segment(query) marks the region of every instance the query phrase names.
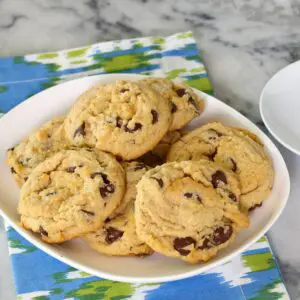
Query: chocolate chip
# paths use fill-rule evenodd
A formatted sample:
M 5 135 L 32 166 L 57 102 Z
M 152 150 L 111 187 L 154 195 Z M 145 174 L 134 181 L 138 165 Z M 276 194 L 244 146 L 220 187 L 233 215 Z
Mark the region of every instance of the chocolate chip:
M 133 169 L 135 171 L 143 169 L 146 167 L 143 163 L 140 162 L 136 164 Z
M 217 149 L 215 149 L 213 153 L 205 155 L 210 159 L 208 160 L 214 161 L 214 159 L 217 153 Z
M 121 162 L 123 160 L 121 156 L 117 155 L 115 155 L 116 160 L 119 162 Z
M 201 203 L 202 203 L 202 199 L 201 198 L 198 194 L 189 192 L 185 192 L 187 193 L 184 193 L 184 197 L 188 198 L 189 199 L 193 198 L 197 200 Z
M 171 113 L 175 113 L 177 111 L 177 107 L 175 103 L 171 102 Z
M 231 236 L 233 232 L 232 226 L 230 225 L 226 225 L 226 228 L 222 227 L 221 226 L 215 229 L 213 234 L 212 241 L 213 239 L 213 244 L 217 246 L 218 245 L 225 243 Z
M 88 211 L 83 209 L 81 209 L 82 212 L 88 215 L 93 216 L 96 214 L 93 212 Z
M 149 151 L 139 158 L 139 161 L 141 161 L 147 165 L 151 167 L 154 167 L 158 165 L 162 165 L 164 162 L 163 158 L 159 155 L 151 151 Z
M 235 194 L 229 191 L 228 192 L 228 196 L 232 201 L 236 202 L 237 200 L 237 198 Z
M 209 239 L 207 238 L 206 237 L 203 241 L 202 245 L 197 247 L 197 249 L 202 250 L 211 248 L 211 246 L 209 244 Z
M 158 181 L 157 182 L 161 188 L 164 186 L 163 180 L 161 178 L 151 177 L 149 178 L 156 180 L 154 181 Z
M 101 175 L 102 179 L 105 184 L 110 184 L 111 183 L 108 179 L 107 175 L 103 173 L 101 173 Z
M 123 120 L 118 116 L 116 119 L 116 126 L 119 128 L 121 128 L 123 123 Z
M 262 206 L 262 203 L 258 204 L 256 204 L 248 209 L 249 212 L 253 211 L 253 210 Z
M 105 241 L 109 244 L 111 244 L 119 239 L 123 236 L 124 232 L 117 229 L 113 227 L 108 227 L 106 230 L 106 234 Z
M 73 137 L 74 139 L 76 136 L 80 136 L 80 135 L 84 136 L 85 134 L 85 122 L 83 122 L 75 131 Z
M 12 147 L 8 149 L 7 152 L 9 151 L 13 151 L 15 148 L 16 147 Z
M 24 182 L 26 182 L 28 180 L 28 176 L 25 176 L 24 178 Z
M 196 112 L 199 112 L 199 108 L 195 100 L 191 97 L 189 97 L 188 102 L 190 104 L 194 107 Z
M 95 172 L 94 174 L 93 172 L 90 176 L 91 179 L 93 179 L 97 176 L 101 176 L 102 179 L 105 184 L 110 184 L 110 182 L 107 177 L 107 175 L 101 172 Z
M 202 200 L 200 196 L 198 195 L 196 195 L 197 200 L 201 203 L 202 203 Z
M 40 225 L 39 230 L 40 233 L 45 236 L 48 236 L 48 232 Z
M 125 132 L 127 132 L 131 133 L 141 129 L 142 128 L 142 124 L 139 123 L 135 123 L 134 128 L 132 129 L 128 128 L 126 124 L 124 127 Z
M 76 166 L 72 166 L 74 167 L 69 167 L 64 170 L 69 173 L 74 173 L 74 172 L 76 168 Z
M 186 192 L 185 194 L 184 192 L 184 197 L 188 198 L 192 198 L 193 196 L 193 194 L 188 192 Z
M 222 137 L 220 136 L 224 135 L 214 129 L 209 129 L 208 132 L 210 134 L 217 135 L 217 137 Z M 214 136 L 210 136 L 209 138 L 210 140 L 215 139 L 217 138 Z
M 99 191 L 102 198 L 106 198 L 108 195 L 109 194 L 113 193 L 115 191 L 115 187 L 114 185 L 110 183 L 111 184 L 106 184 L 99 187 Z
M 185 256 L 189 254 L 190 252 L 190 250 L 184 249 L 185 247 L 190 245 L 192 244 L 196 245 L 196 240 L 191 237 L 187 237 L 183 238 L 175 238 L 173 242 L 173 246 L 175 250 L 179 252 L 182 256 Z
M 232 164 L 232 171 L 235 172 L 236 172 L 237 168 L 237 163 L 236 165 L 235 159 L 234 161 L 231 157 L 230 160 Z
M 155 110 L 151 110 L 152 118 L 152 124 L 154 124 L 158 122 L 158 112 Z
M 125 92 L 129 91 L 129 89 L 123 88 L 120 90 L 120 93 L 125 93 Z
M 183 89 L 180 89 L 176 90 L 177 95 L 180 97 L 182 97 L 184 94 L 185 96 L 186 90 L 182 88 Z
M 50 192 L 45 195 L 48 196 L 56 195 L 56 192 Z
M 11 166 L 10 170 L 12 174 L 16 173 L 15 169 L 12 167 Z
M 214 188 L 217 188 L 223 184 L 221 183 L 227 184 L 227 181 L 226 176 L 223 171 L 218 170 L 218 171 L 215 172 L 212 176 L 212 184 Z

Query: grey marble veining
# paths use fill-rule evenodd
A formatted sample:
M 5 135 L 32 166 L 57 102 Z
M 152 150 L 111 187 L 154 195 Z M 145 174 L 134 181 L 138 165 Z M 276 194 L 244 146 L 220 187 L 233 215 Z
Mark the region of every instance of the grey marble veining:
M 188 30 L 193 30 L 203 58 L 208 69 L 217 97 L 234 107 L 258 124 L 262 126 L 258 110 L 259 94 L 266 81 L 279 69 L 300 58 L 300 0 L 164 0 L 51 0 L 0 0 L 0 55 L 22 55 L 28 53 L 56 50 L 109 40 L 144 36 L 165 35 Z M 291 177 L 291 196 L 284 212 L 269 234 L 280 264 L 292 299 L 300 298 L 300 221 L 298 215 L 300 208 L 300 188 L 296 178 L 300 178 L 300 158 L 279 145 L 287 163 Z M 0 253 L 5 259 L 0 261 L 0 273 L 1 288 L 12 284 L 10 274 L 3 277 L 2 270 L 9 270 L 6 250 L 1 246 Z M 4 229 L 0 229 L 0 245 L 4 243 Z M 14 297 L 6 295 L 6 300 Z M 4 296 L 0 292 L 0 299 Z

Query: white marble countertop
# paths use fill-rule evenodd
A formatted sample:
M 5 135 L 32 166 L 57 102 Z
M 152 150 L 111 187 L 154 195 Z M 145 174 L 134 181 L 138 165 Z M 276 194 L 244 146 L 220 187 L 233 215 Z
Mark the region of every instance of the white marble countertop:
M 300 58 L 300 0 L 257 0 L 253 1 L 241 0 L 181 0 L 152 1 L 142 0 L 51 0 L 1 0 L 0 5 L 0 56 L 13 55 L 55 50 L 79 46 L 86 44 L 109 40 L 133 37 L 157 35 L 165 35 L 192 29 L 196 38 L 215 90 L 217 97 L 236 108 L 259 125 L 263 127 L 258 110 L 258 102 L 260 91 L 268 79 L 280 68 Z M 300 157 L 279 146 L 288 166 L 291 177 L 291 194 L 286 208 L 278 221 L 273 227 L 269 234 L 274 249 L 278 257 L 291 299 L 300 299 L 300 220 L 298 216 L 300 209 L 300 187 L 298 178 L 300 178 Z M 15 299 L 14 289 L 5 240 L 4 227 L 0 224 L 0 284 L 0 299 Z

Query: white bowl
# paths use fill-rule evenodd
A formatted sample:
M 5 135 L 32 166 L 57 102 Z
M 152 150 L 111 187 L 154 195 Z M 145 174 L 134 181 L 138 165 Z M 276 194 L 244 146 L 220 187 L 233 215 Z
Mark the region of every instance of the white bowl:
M 284 68 L 275 74 L 268 82 L 261 93 L 260 100 L 260 112 L 263 120 L 267 128 L 278 141 L 286 147 L 300 156 L 300 119 L 299 115 L 300 109 L 300 60 Z
M 108 83 L 120 79 L 138 80 L 144 76 L 136 75 L 116 74 L 93 76 L 75 80 L 53 87 L 33 96 L 12 110 L 0 119 L 0 211 L 3 216 L 19 233 L 36 246 L 54 257 L 74 267 L 103 278 L 127 282 L 163 282 L 181 279 L 193 276 L 224 263 L 243 251 L 261 237 L 272 225 L 280 215 L 287 201 L 290 187 L 289 175 L 284 161 L 279 151 L 269 138 L 252 123 L 238 112 L 211 96 L 200 93 L 206 97 L 204 113 L 190 124 L 187 128 L 192 129 L 208 122 L 218 120 L 226 124 L 246 128 L 253 132 L 262 140 L 269 155 L 273 161 L 275 172 L 274 187 L 269 197 L 261 208 L 254 211 L 251 215 L 251 227 L 240 232 L 236 240 L 228 247 L 219 252 L 217 257 L 206 263 L 191 265 L 179 260 L 156 254 L 142 259 L 133 257 L 110 257 L 101 255 L 88 247 L 85 243 L 78 239 L 58 245 L 52 245 L 44 243 L 34 234 L 20 227 L 17 206 L 19 195 L 19 189 L 12 177 L 9 169 L 4 162 L 7 149 L 15 145 L 22 138 L 46 121 L 57 115 L 66 113 L 79 95 L 96 83 Z

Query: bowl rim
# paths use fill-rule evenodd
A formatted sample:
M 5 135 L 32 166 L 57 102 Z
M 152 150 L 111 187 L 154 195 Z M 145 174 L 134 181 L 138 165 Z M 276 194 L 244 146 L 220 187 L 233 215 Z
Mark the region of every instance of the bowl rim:
M 260 94 L 259 101 L 259 111 L 264 124 L 268 130 L 276 140 L 289 150 L 298 155 L 300 155 L 300 146 L 299 149 L 293 147 L 288 143 L 283 140 L 270 125 L 267 120 L 267 118 L 264 112 L 265 112 L 266 106 L 265 101 L 265 95 L 266 91 L 273 80 L 281 75 L 282 72 L 294 66 L 299 64 L 300 66 L 300 60 L 299 60 L 284 67 L 277 71 L 267 82 L 263 88 Z
M 231 253 L 221 258 L 215 260 L 206 265 L 198 264 L 199 267 L 183 273 L 172 275 L 144 277 L 117 275 L 111 273 L 87 266 L 76 261 L 71 258 L 67 257 L 56 248 L 55 251 L 49 247 L 49 245 L 43 242 L 38 238 L 20 226 L 18 222 L 14 222 L 2 208 L 0 204 L 0 213 L 7 222 L 20 234 L 31 243 L 51 256 L 69 265 L 93 275 L 103 278 L 116 281 L 132 283 L 157 283 L 174 281 L 191 277 L 198 275 L 231 260 L 231 259 L 244 251 L 257 241 L 262 236 L 266 233 L 278 218 L 282 212 L 288 200 L 290 191 L 290 179 L 287 167 L 283 158 L 280 152 L 276 146 L 265 133 L 260 130 L 254 123 L 233 108 L 214 97 L 196 89 L 193 89 L 196 93 L 204 95 L 207 99 L 212 98 L 224 107 L 238 116 L 239 120 L 244 123 L 246 128 L 250 128 L 260 133 L 261 136 L 273 146 L 274 150 L 278 152 L 278 158 L 283 169 L 281 171 L 285 173 L 286 182 L 284 186 L 284 192 L 281 198 L 280 206 L 278 205 L 277 211 L 268 221 L 265 226 L 260 229 L 257 234 L 248 239 L 244 244 Z M 71 84 L 77 81 L 87 80 L 89 78 L 96 78 L 99 80 L 110 77 L 114 80 L 119 79 L 120 76 L 128 79 L 135 80 L 150 77 L 158 77 L 156 76 L 148 76 L 137 74 L 128 74 L 116 73 L 114 74 L 96 75 L 83 77 L 68 81 L 42 91 L 32 96 L 12 109 L 0 119 L 0 127 L 2 122 L 2 120 L 7 118 L 10 112 L 20 109 L 33 98 L 52 89 L 54 89 L 62 85 Z

